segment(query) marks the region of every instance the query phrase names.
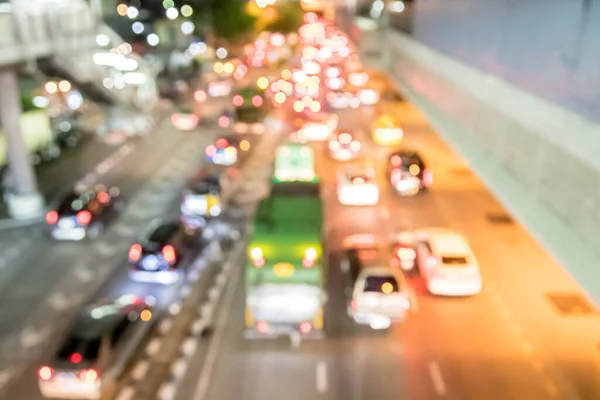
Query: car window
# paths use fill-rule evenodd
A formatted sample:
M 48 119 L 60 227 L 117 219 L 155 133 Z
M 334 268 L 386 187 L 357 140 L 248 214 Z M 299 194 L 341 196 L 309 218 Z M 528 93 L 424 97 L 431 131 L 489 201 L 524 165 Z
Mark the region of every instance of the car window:
M 468 264 L 468 258 L 464 256 L 442 256 L 441 259 L 442 263 L 446 266 L 463 266 Z
M 102 342 L 101 337 L 87 338 L 82 338 L 74 336 L 70 336 L 64 343 L 60 349 L 58 355 L 58 360 L 71 362 L 71 357 L 75 354 L 80 354 L 82 361 L 93 362 L 97 360 L 98 358 Z
M 179 223 L 169 223 L 160 226 L 155 230 L 151 233 L 147 239 L 147 242 L 153 244 L 164 244 L 170 240 L 176 233 L 180 228 Z
M 60 204 L 57 210 L 59 215 L 67 215 L 72 214 L 80 210 L 84 209 L 85 205 L 86 205 L 80 195 L 73 193 L 64 198 L 64 199 Z
M 364 184 L 370 182 L 370 178 L 367 176 L 363 174 L 350 174 L 349 176 L 348 174 L 348 179 L 354 184 Z
M 364 292 L 368 292 L 383 293 L 387 294 L 399 291 L 398 282 L 392 274 L 388 276 L 370 276 L 365 279 L 365 286 L 363 290 Z

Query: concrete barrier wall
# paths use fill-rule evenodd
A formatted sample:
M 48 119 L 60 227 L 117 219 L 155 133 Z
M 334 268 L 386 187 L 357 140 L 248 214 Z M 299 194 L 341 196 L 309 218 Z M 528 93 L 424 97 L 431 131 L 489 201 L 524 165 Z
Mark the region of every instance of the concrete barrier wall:
M 600 270 L 596 264 L 600 254 L 598 230 L 600 226 L 600 170 L 600 128 L 579 116 L 564 110 L 503 81 L 452 59 L 398 32 L 387 32 L 387 42 L 391 52 L 391 71 L 401 89 L 428 117 L 438 131 L 469 163 L 486 184 L 506 206 L 566 268 L 596 302 L 600 305 Z

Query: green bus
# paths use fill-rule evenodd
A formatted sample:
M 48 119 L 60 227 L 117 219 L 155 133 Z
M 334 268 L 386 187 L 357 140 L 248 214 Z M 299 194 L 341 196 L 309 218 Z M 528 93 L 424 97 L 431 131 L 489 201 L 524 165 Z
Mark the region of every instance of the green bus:
M 292 143 L 278 146 L 275 157 L 274 179 L 274 183 L 285 182 L 307 182 L 318 183 L 318 178 L 315 171 L 315 162 L 314 151 L 310 146 L 301 144 Z
M 286 335 L 298 338 L 319 339 L 324 337 L 323 326 L 323 307 L 326 297 L 324 290 L 325 259 L 323 252 L 322 241 L 323 209 L 318 184 L 306 182 L 273 183 L 270 196 L 260 203 L 254 220 L 252 236 L 248 249 L 248 260 L 245 277 L 246 295 L 245 321 L 246 327 L 244 337 L 249 338 L 270 338 Z

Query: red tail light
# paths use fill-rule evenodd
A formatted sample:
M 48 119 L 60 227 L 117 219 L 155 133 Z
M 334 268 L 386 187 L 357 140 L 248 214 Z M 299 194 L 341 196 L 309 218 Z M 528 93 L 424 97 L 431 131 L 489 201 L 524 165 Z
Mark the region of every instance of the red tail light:
M 207 156 L 209 157 L 213 157 L 216 153 L 216 147 L 212 145 L 208 146 L 207 146 L 205 151 Z
M 358 300 L 356 299 L 352 299 L 350 305 L 351 309 L 354 311 L 356 311 L 358 308 Z
M 163 247 L 162 251 L 163 257 L 169 264 L 173 264 L 176 260 L 176 255 L 175 250 L 172 245 L 167 245 Z
M 256 107 L 260 107 L 263 103 L 263 98 L 257 95 L 252 98 L 252 104 Z
M 312 330 L 313 328 L 311 323 L 309 322 L 302 322 L 299 327 L 302 334 L 309 334 Z
M 58 215 L 57 211 L 51 210 L 53 211 L 49 211 L 46 215 L 46 222 L 50 225 L 56 224 L 58 220 Z
M 38 370 L 38 378 L 44 381 L 47 381 L 53 378 L 55 374 L 54 369 L 45 365 Z
M 244 100 L 242 96 L 240 95 L 235 95 L 233 99 L 233 103 L 236 107 L 240 107 L 244 104 Z
M 134 244 L 130 249 L 128 255 L 129 260 L 132 262 L 137 262 L 140 258 L 142 254 L 142 246 L 139 244 Z
M 264 321 L 260 321 L 259 323 L 258 321 L 256 328 L 259 333 L 263 334 L 267 333 L 269 329 L 269 325 L 268 322 Z
M 191 118 L 193 125 L 198 124 L 199 120 L 199 117 L 195 114 L 191 114 L 190 116 L 190 120 Z
M 105 192 L 99 192 L 97 195 L 97 200 L 104 204 L 108 203 L 110 200 L 110 196 Z
M 77 221 L 80 225 L 87 225 L 90 223 L 92 216 L 90 212 L 86 210 L 79 212 L 76 217 Z
M 394 186 L 395 185 L 401 180 L 402 176 L 402 171 L 399 169 L 394 169 L 391 174 L 391 182 Z
M 400 156 L 398 155 L 393 155 L 391 159 L 391 162 L 394 167 L 398 167 L 402 165 L 402 160 Z
M 79 372 L 79 379 L 82 380 L 90 382 L 95 381 L 98 379 L 98 374 L 96 370 L 92 369 L 84 369 Z
M 82 355 L 79 353 L 72 353 L 69 358 L 69 361 L 73 364 L 79 364 L 82 360 Z
M 171 121 L 173 124 L 177 124 L 180 120 L 180 116 L 178 114 L 174 114 L 173 116 L 172 114 Z
M 423 178 L 422 178 L 424 187 L 428 187 L 431 186 L 433 182 L 433 174 L 432 170 L 428 169 L 424 169 L 423 174 Z
M 216 147 L 220 149 L 223 149 L 227 147 L 229 143 L 227 139 L 223 138 L 221 138 L 216 141 Z
M 228 116 L 222 115 L 224 116 L 220 116 L 218 120 L 218 123 L 220 127 L 225 128 L 228 126 L 229 126 L 230 120 Z

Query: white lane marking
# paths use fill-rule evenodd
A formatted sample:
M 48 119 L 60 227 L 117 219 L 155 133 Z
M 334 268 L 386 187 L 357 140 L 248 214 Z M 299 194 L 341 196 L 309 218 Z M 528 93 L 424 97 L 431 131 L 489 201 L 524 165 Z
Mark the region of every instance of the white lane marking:
M 227 281 L 227 273 L 225 272 L 223 272 L 217 276 L 216 281 L 217 285 L 222 288 L 223 287 L 224 287 Z M 228 270 L 227 266 L 224 266 L 224 270 Z
M 202 317 L 206 317 L 206 319 L 211 319 L 214 309 L 214 304 L 210 303 L 206 303 L 201 306 L 201 308 L 200 313 Z
M 191 294 L 192 290 L 191 285 L 187 284 L 180 289 L 180 294 L 181 298 L 185 299 L 186 298 Z
M 171 400 L 175 398 L 176 390 L 176 384 L 172 382 L 168 382 L 170 383 L 163 384 L 160 389 L 158 395 L 158 399 L 161 400 Z
M 182 379 L 186 372 L 188 368 L 188 361 L 187 359 L 179 358 L 181 359 L 176 360 L 174 364 L 172 365 L 171 370 L 170 369 L 172 375 L 178 383 L 181 379 Z
M 209 290 L 208 295 L 208 297 L 211 303 L 216 303 L 221 294 L 221 290 L 219 287 L 215 286 L 214 286 Z
M 98 253 L 101 257 L 109 257 L 115 254 L 116 250 L 115 250 L 114 246 L 106 242 L 98 242 L 95 246 L 96 249 Z
M 439 396 L 444 396 L 446 393 L 446 386 L 439 366 L 437 362 L 431 361 L 428 365 L 429 372 L 433 383 L 434 388 L 436 392 Z
M 159 324 L 158 330 L 161 335 L 165 335 L 171 328 L 173 323 L 171 319 L 169 318 L 165 319 Z
M 417 313 L 419 312 L 419 304 L 417 298 L 416 292 L 413 288 L 409 288 L 409 299 L 411 307 L 412 313 L 416 314 Z
M 170 305 L 168 309 L 169 314 L 173 316 L 179 314 L 179 313 L 181 310 L 181 304 L 177 303 L 174 303 Z
M 59 292 L 52 294 L 48 300 L 51 307 L 52 308 L 59 311 L 63 310 L 67 308 L 69 304 L 69 300 L 67 298 L 63 293 Z
M 204 317 L 197 319 L 192 326 L 191 332 L 195 335 L 199 335 L 200 334 L 207 328 L 208 324 L 205 317 Z
M 383 220 L 388 220 L 390 218 L 390 214 L 389 210 L 385 205 L 381 210 L 381 216 Z
M 41 329 L 35 329 L 30 326 L 26 326 L 21 332 L 19 337 L 21 346 L 27 348 L 34 347 L 42 342 L 50 335 L 51 331 L 48 327 Z
M 215 330 L 213 338 L 209 344 L 206 358 L 198 379 L 196 389 L 194 393 L 193 400 L 204 400 L 208 390 L 213 369 L 215 367 L 222 338 L 223 338 L 230 312 L 233 306 L 234 296 L 236 294 L 240 279 L 241 274 L 238 274 L 232 283 L 227 294 L 227 298 L 224 304 L 224 312 L 221 313 Z
M 12 379 L 15 374 L 16 370 L 12 367 L 7 368 L 7 369 L 0 371 L 0 389 L 1 389 L 9 383 Z
M 141 381 L 146 375 L 150 367 L 150 363 L 149 360 L 140 360 L 135 366 L 132 372 L 131 373 L 131 377 L 132 377 L 134 381 Z
M 82 282 L 88 282 L 92 279 L 94 274 L 93 271 L 85 267 L 79 267 L 81 268 L 76 268 L 74 272 L 77 279 Z
M 161 338 L 155 337 L 150 341 L 146 347 L 146 351 L 147 355 L 151 357 L 153 356 L 157 353 L 161 346 L 162 342 Z
M 181 346 L 181 353 L 187 358 L 189 358 L 194 355 L 195 352 L 197 348 L 198 342 L 197 338 L 193 337 L 189 337 Z
M 134 397 L 135 393 L 135 389 L 131 386 L 126 386 L 120 391 L 118 396 L 115 400 L 132 400 Z
M 316 371 L 316 388 L 319 393 L 323 393 L 327 392 L 328 388 L 328 383 L 327 366 L 324 361 L 317 362 Z

